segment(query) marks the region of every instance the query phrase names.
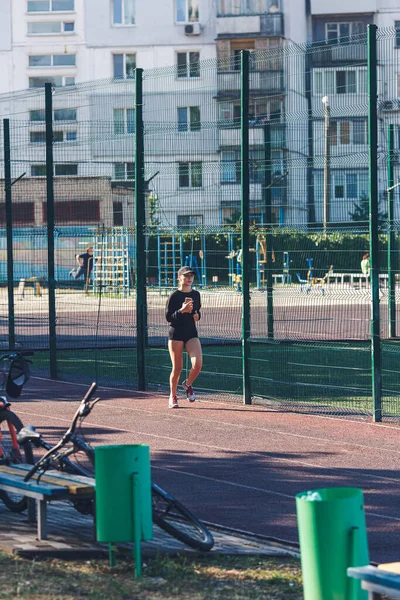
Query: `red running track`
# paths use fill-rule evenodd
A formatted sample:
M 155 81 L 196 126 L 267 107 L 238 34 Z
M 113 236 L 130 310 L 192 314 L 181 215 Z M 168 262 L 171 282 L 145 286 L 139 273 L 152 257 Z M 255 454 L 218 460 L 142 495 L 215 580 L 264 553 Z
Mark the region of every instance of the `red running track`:
M 125 443 L 150 444 L 153 479 L 177 497 L 203 519 L 215 523 L 293 542 L 298 541 L 294 498 L 296 493 L 317 487 L 336 486 L 355 486 L 364 490 L 371 561 L 386 562 L 398 560 L 400 537 L 399 497 L 400 427 L 324 417 L 275 412 L 262 407 L 237 405 L 202 401 L 190 404 L 182 397 L 179 410 L 169 410 L 166 396 L 107 389 L 98 393 L 105 400 L 98 403 L 86 422 L 87 439 L 94 444 Z M 13 407 L 25 424 L 34 424 L 47 438 L 58 439 L 68 425 L 86 386 L 31 378 L 20 401 L 14 402 Z

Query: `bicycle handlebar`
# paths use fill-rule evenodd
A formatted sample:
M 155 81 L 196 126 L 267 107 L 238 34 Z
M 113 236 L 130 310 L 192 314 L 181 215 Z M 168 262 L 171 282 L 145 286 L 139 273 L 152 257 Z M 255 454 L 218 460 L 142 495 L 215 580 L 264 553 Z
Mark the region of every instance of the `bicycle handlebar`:
M 97 388 L 97 383 L 93 382 L 84 397 L 81 401 L 79 406 L 74 415 L 70 426 L 57 444 L 48 450 L 30 470 L 24 477 L 24 481 L 28 481 L 39 469 L 43 467 L 48 460 L 52 455 L 57 453 L 59 449 L 66 445 L 71 439 L 76 428 L 79 417 L 84 417 L 89 414 L 94 404 L 98 402 L 100 398 L 95 399 L 90 405 L 89 402 Z M 44 470 L 48 468 L 47 466 Z

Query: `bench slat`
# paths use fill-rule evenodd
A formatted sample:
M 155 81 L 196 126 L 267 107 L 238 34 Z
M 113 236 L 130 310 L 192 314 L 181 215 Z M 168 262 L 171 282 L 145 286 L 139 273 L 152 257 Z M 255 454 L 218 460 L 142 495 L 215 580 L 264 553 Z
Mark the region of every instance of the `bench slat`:
M 41 476 L 35 474 L 30 481 L 36 480 L 40 477 L 40 485 L 44 483 L 58 486 L 68 490 L 69 494 L 74 495 L 93 495 L 94 487 L 89 483 L 83 483 L 68 477 L 58 476 L 57 471 L 52 471 L 50 476 L 46 474 Z M 19 468 L 23 466 L 17 466 L 13 467 L 5 465 L 0 465 L 0 484 L 1 482 L 1 474 L 10 475 L 19 478 L 22 482 L 25 474 L 30 469 L 29 467 Z M 29 486 L 29 481 L 25 482 L 25 486 Z M 22 488 L 27 490 L 27 487 Z
M 70 474 L 64 471 L 58 471 L 54 469 L 50 469 L 45 473 L 50 476 L 50 475 L 58 478 L 81 483 L 89 485 L 95 487 L 95 477 L 89 477 L 80 475 L 76 475 Z M 25 464 L 12 465 L 13 469 L 21 470 L 28 473 L 32 466 Z
M 51 497 L 68 497 L 68 488 L 58 485 L 53 485 L 46 483 L 41 483 L 34 485 L 30 482 L 25 482 L 21 476 L 4 473 L 0 473 L 0 489 L 2 484 L 14 487 L 17 489 L 24 491 L 24 490 L 28 491 L 29 490 L 36 491 L 44 496 Z

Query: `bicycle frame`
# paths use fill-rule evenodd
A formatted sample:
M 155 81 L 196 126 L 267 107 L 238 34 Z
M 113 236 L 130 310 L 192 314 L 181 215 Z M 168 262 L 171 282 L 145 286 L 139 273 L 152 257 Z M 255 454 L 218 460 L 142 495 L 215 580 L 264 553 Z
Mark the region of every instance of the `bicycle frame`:
M 12 445 L 14 451 L 16 456 L 21 456 L 19 445 L 17 439 L 17 432 L 13 424 L 7 420 L 6 420 L 9 432 Z M 7 411 L 10 411 L 10 407 L 11 405 L 8 401 L 6 397 L 0 397 L 0 414 Z M 1 444 L 2 434 L 0 430 L 0 461 L 3 457 L 3 452 Z
M 40 470 L 44 472 L 51 466 L 53 461 L 59 464 L 61 468 L 65 464 L 69 465 L 80 474 L 87 476 L 87 472 L 76 464 L 70 462 L 68 457 L 81 450 L 88 456 L 93 457 L 94 452 L 92 447 L 79 438 L 74 434 L 76 429 L 79 418 L 84 418 L 89 415 L 93 407 L 101 398 L 96 398 L 90 404 L 90 400 L 97 388 L 97 384 L 93 382 L 80 404 L 74 415 L 71 425 L 56 445 L 52 446 L 39 437 L 28 439 L 36 445 L 48 450 L 31 469 L 23 479 L 28 482 L 36 472 Z M 69 442 L 73 443 L 71 447 L 62 450 Z
M 25 352 L 13 352 L 2 354 L 0 357 L 0 363 L 7 360 L 10 361 L 10 367 L 7 376 L 3 373 L 3 390 L 6 385 L 6 380 L 8 376 L 13 362 L 18 359 L 18 357 L 32 356 L 34 352 L 27 351 Z M 15 456 L 21 456 L 20 450 L 17 437 L 17 432 L 14 426 L 10 421 L 6 419 L 12 445 Z M 11 403 L 9 402 L 6 394 L 0 396 L 0 416 L 3 411 L 10 411 Z M 0 459 L 3 458 L 3 452 L 0 444 Z M 2 434 L 0 431 L 0 443 L 2 439 Z M 22 387 L 26 380 L 24 380 L 20 387 Z

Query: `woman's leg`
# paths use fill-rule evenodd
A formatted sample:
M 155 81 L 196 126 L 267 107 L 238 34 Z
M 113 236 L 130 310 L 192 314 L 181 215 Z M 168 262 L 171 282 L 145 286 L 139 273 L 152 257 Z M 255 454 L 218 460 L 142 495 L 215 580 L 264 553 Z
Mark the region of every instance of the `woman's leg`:
M 168 347 L 171 359 L 172 364 L 172 368 L 170 376 L 170 390 L 171 396 L 175 396 L 180 375 L 182 370 L 183 364 L 183 358 L 184 342 L 176 340 L 168 340 Z
M 191 386 L 194 381 L 200 373 L 202 366 L 202 351 L 201 344 L 199 338 L 191 338 L 186 344 L 186 350 L 190 358 L 192 367 L 186 380 L 186 385 Z

